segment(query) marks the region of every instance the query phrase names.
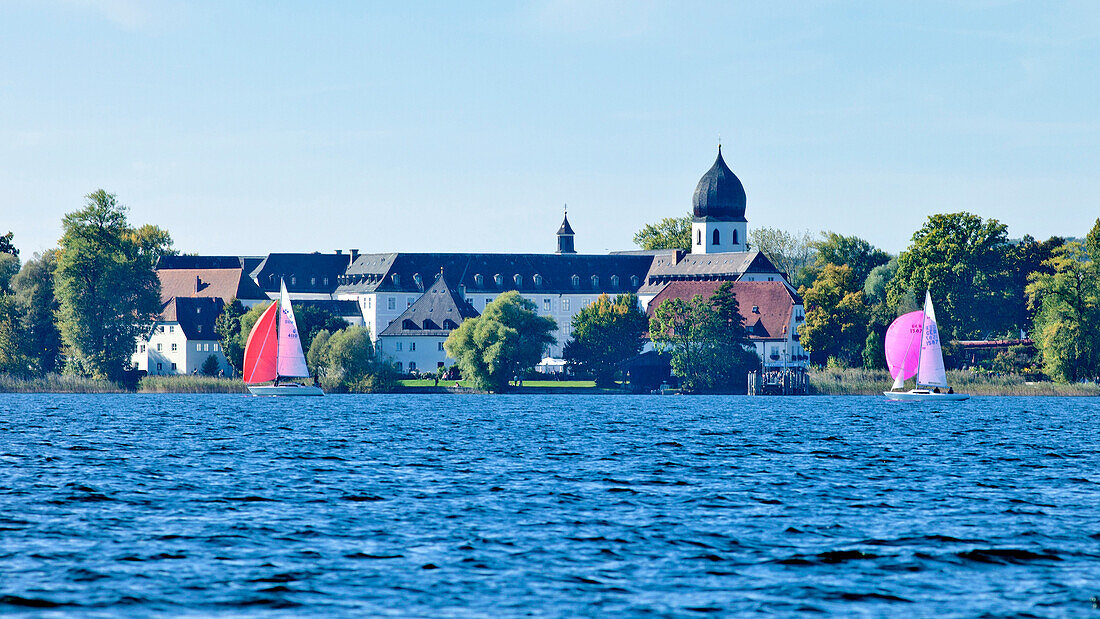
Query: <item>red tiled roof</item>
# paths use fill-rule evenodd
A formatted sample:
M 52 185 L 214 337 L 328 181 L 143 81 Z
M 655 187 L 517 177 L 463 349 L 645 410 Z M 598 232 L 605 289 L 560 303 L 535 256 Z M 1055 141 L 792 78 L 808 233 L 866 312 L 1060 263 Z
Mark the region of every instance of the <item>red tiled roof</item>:
M 783 282 L 773 281 L 739 281 L 731 283 L 734 295 L 738 302 L 741 315 L 745 318 L 745 326 L 750 329 L 750 339 L 785 339 L 789 336 L 788 332 L 794 306 L 802 302 L 800 298 L 791 292 Z M 672 281 L 649 302 L 648 311 L 650 315 L 664 301 L 675 298 L 689 300 L 696 296 L 710 298 L 725 281 Z
M 223 269 L 162 269 L 157 271 L 161 284 L 161 299 L 163 305 L 176 297 L 205 298 L 220 298 L 227 302 L 232 299 L 267 299 L 267 297 L 241 268 L 227 268 Z

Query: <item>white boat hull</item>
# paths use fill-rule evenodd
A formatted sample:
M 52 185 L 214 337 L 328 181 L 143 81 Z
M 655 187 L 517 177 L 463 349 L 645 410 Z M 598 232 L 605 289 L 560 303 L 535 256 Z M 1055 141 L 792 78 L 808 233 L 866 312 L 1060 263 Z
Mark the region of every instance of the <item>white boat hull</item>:
M 883 393 L 889 400 L 898 401 L 962 401 L 970 398 L 970 394 L 956 393 L 937 393 L 923 389 L 918 390 L 902 391 L 888 391 Z
M 323 390 L 319 387 L 294 384 L 276 385 L 249 385 L 247 389 L 255 396 L 324 396 Z

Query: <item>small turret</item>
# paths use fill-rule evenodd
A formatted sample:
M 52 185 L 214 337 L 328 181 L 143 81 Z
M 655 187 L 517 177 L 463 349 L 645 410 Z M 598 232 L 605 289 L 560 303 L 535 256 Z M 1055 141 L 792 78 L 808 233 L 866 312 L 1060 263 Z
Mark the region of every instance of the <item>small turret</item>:
M 557 232 L 557 254 L 575 254 L 574 243 L 574 232 L 568 221 L 566 209 L 562 224 Z

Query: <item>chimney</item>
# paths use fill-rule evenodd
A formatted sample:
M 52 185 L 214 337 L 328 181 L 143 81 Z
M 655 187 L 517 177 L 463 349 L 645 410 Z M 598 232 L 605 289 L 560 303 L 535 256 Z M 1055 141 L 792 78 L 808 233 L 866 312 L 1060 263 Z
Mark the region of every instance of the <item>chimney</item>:
M 340 255 L 342 254 L 342 250 L 340 249 L 336 249 L 335 252 L 336 255 Z
M 348 250 L 351 256 L 351 260 L 353 261 L 357 258 L 359 253 L 359 249 L 355 248 L 351 249 Z

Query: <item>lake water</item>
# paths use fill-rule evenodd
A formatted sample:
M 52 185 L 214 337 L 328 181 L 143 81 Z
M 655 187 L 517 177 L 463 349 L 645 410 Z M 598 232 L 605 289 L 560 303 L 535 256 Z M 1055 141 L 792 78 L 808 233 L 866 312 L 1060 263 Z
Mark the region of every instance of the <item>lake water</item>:
M 256 399 L 244 396 L 100 395 L 0 395 L 0 614 L 24 611 L 68 614 L 500 615 L 505 616 L 780 614 L 814 611 L 834 615 L 995 615 L 1078 616 L 1094 613 L 1100 593 L 1100 404 L 1096 399 L 978 398 L 949 408 L 884 402 L 881 398 L 792 398 L 608 396 L 330 396 L 320 399 Z

